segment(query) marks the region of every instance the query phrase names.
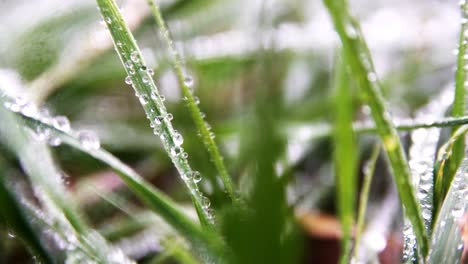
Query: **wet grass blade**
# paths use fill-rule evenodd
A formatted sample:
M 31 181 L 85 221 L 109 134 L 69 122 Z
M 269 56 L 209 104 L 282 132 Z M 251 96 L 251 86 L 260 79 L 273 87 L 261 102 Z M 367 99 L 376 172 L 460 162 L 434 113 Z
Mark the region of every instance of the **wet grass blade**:
M 418 244 L 423 255 L 427 255 L 428 249 L 428 238 L 425 229 L 420 206 L 415 195 L 414 189 L 411 183 L 411 174 L 405 154 L 396 129 L 391 120 L 390 115 L 385 107 L 385 103 L 378 78 L 373 67 L 372 59 L 365 43 L 357 21 L 351 15 L 349 11 L 347 2 L 343 0 L 338 1 L 334 0 L 323 0 L 330 13 L 333 23 L 342 43 L 345 56 L 345 60 L 350 67 L 353 76 L 362 92 L 363 99 L 370 106 L 373 119 L 389 160 L 392 171 L 405 212 L 413 226 L 418 242 Z
M 22 125 L 12 114 L 2 107 L 0 110 L 0 119 L 3 123 L 0 127 L 0 135 L 2 140 L 17 156 L 25 172 L 28 175 L 36 196 L 41 201 L 42 209 L 49 216 L 47 219 L 50 225 L 56 228 L 58 235 L 62 237 L 62 243 L 67 254 L 67 262 L 71 259 L 82 262 L 115 263 L 115 258 L 119 258 L 122 263 L 135 263 L 130 260 L 118 249 L 111 248 L 101 236 L 96 232 L 89 228 L 79 214 L 76 206 L 67 194 L 63 185 L 62 176 L 55 165 L 46 146 L 30 138 L 26 133 Z M 3 97 L 0 101 L 3 105 Z
M 435 223 L 431 239 L 431 249 L 427 259 L 427 264 L 446 263 L 466 263 L 466 250 L 464 255 L 465 261 L 461 260 L 463 251 L 466 247 L 466 232 L 468 225 L 468 218 L 465 212 L 468 208 L 468 204 L 466 201 L 466 188 L 468 179 L 466 172 L 468 165 L 468 160 L 466 157 L 462 162 L 453 180 Z
M 352 246 L 352 234 L 355 217 L 355 206 L 357 149 L 355 136 L 352 128 L 353 112 L 352 91 L 347 79 L 346 67 L 345 63 L 339 60 L 335 74 L 335 119 L 334 148 L 335 172 L 337 191 L 337 204 L 343 235 L 341 243 L 341 250 L 340 263 L 347 264 L 350 260 L 350 254 Z
M 443 203 L 448 190 L 452 182 L 453 178 L 449 179 L 446 178 L 446 166 L 450 166 L 450 162 L 456 153 L 455 152 L 457 144 L 461 141 L 465 141 L 465 136 L 468 131 L 468 125 L 464 125 L 455 130 L 454 132 L 446 143 L 440 147 L 434 167 L 435 178 L 434 179 L 434 212 L 436 217 Z
M 371 155 L 366 163 L 364 167 L 364 177 L 361 191 L 359 199 L 359 205 L 355 236 L 355 240 L 353 252 L 353 258 L 358 261 L 358 255 L 360 242 L 364 226 L 365 219 L 370 188 L 375 168 L 379 155 L 381 147 L 379 143 L 374 145 Z
M 201 179 L 200 173 L 192 170 L 188 162 L 187 155 L 181 146 L 183 142 L 183 138 L 181 134 L 174 129 L 172 125 L 172 114 L 168 113 L 164 104 L 164 97 L 160 95 L 158 90 L 152 78 L 152 70 L 147 68 L 138 46 L 133 36 L 124 20 L 120 11 L 114 0 L 97 0 L 98 7 L 112 37 L 116 51 L 128 75 L 125 81 L 133 87 L 148 118 L 155 134 L 159 136 L 164 147 L 179 173 L 188 190 L 202 225 L 213 229 L 213 214 L 209 207 L 209 200 L 200 191 L 197 184 Z
M 155 0 L 147 0 L 157 24 L 164 39 L 169 48 L 169 51 L 172 56 L 172 65 L 175 71 L 178 82 L 181 89 L 188 108 L 191 114 L 193 120 L 197 128 L 201 135 L 202 140 L 219 174 L 224 185 L 225 190 L 234 202 L 237 202 L 237 198 L 234 192 L 234 187 L 221 155 L 218 147 L 214 139 L 214 132 L 210 131 L 210 127 L 203 117 L 200 108 L 198 107 L 199 99 L 194 95 L 193 88 L 194 82 L 192 77 L 187 73 L 184 64 L 184 60 L 175 47 L 173 40 L 160 11 L 158 4 L 156 4 Z
M 468 19 L 468 1 L 461 1 L 460 6 L 462 19 L 466 21 L 461 23 L 461 27 L 459 35 L 459 39 L 457 59 L 457 65 L 455 79 L 455 93 L 452 110 L 451 117 L 462 117 L 465 113 L 465 106 L 467 79 L 466 55 L 468 56 L 467 50 L 468 46 L 467 40 L 468 26 L 466 20 Z M 435 180 L 439 180 L 437 187 L 439 188 L 434 199 L 437 206 L 441 205 L 449 188 L 457 170 L 464 156 L 465 142 L 463 138 L 459 138 L 452 146 L 450 158 L 444 162 L 445 164 L 443 172 L 443 176 L 439 177 Z M 459 126 L 454 126 L 451 131 L 451 135 L 454 136 Z
M 36 231 L 31 224 L 31 217 L 23 207 L 19 200 L 12 191 L 15 188 L 9 184 L 4 173 L 4 169 L 3 164 L 1 164 L 0 177 L 0 216 L 1 222 L 5 223 L 11 232 L 23 242 L 24 242 L 31 254 L 36 257 L 36 259 L 42 263 L 54 263 L 54 256 L 45 248 L 41 242 L 39 234 Z
M 154 212 L 164 219 L 170 225 L 188 240 L 192 245 L 195 250 L 207 258 L 215 258 L 221 250 L 223 244 L 216 235 L 208 230 L 203 231 L 184 214 L 180 210 L 176 204 L 168 197 L 154 188 L 128 166 L 124 164 L 110 153 L 101 148 L 90 148 L 85 145 L 77 138 L 76 133 L 60 130 L 54 127 L 52 123 L 46 122 L 47 118 L 34 118 L 19 114 L 18 115 L 22 117 L 26 125 L 35 130 L 45 130 L 49 131 L 51 136 L 57 138 L 62 142 L 91 156 L 109 166 L 116 172 L 134 194 Z

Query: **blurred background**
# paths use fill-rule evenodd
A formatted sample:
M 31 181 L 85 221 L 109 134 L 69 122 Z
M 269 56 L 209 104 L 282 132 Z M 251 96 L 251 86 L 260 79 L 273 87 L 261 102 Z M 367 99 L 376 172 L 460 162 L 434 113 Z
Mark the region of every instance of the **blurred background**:
M 284 184 L 278 195 L 295 215 L 295 239 L 293 253 L 298 263 L 336 263 L 339 255 L 340 226 L 336 216 L 331 141 L 327 136 L 327 128 L 332 122 L 332 77 L 339 41 L 322 1 L 288 0 L 192 0 L 160 0 L 159 4 L 179 51 L 184 55 L 187 68 L 194 81 L 194 90 L 200 101 L 199 105 L 213 129 L 229 170 L 242 194 L 253 190 L 249 168 L 251 161 L 266 153 L 274 153 L 272 157 L 265 155 Z M 0 82 L 13 94 L 23 96 L 48 109 L 52 114 L 68 116 L 73 128 L 95 131 L 102 145 L 174 199 L 187 207 L 187 212 L 193 214 L 187 192 L 158 138 L 154 136 L 143 111 L 133 91 L 124 82 L 125 74 L 93 0 L 0 0 Z M 431 0 L 354 0 L 349 3 L 359 19 L 392 112 L 396 118 L 413 118 L 416 111 L 453 84 L 456 48 L 460 22 L 459 8 L 455 1 Z M 84 212 L 89 223 L 131 257 L 142 263 L 150 263 L 164 251 L 163 239 L 170 233 L 169 228 L 151 215 L 133 196 L 115 174 L 105 166 L 67 146 L 54 147 L 54 157 L 63 170 L 68 188 Z M 154 79 L 174 117 L 174 125 L 184 137 L 184 146 L 192 166 L 205 176 L 200 188 L 210 197 L 212 206 L 220 212 L 224 211 L 226 199 L 213 167 L 182 99 L 175 75 L 170 65 L 167 48 L 144 0 L 117 0 L 127 22 L 135 35 L 147 63 L 155 72 Z M 400 263 L 402 246 L 402 218 L 400 205 L 384 159 L 380 156 L 371 189 L 369 209 L 363 244 L 369 260 L 384 263 Z M 9 235 L 7 228 L 0 228 L 0 263 L 31 263 L 32 259 L 20 241 Z M 372 135 L 359 136 L 359 158 L 361 166 L 368 159 L 375 139 Z M 369 112 L 355 93 L 355 121 L 369 120 Z M 17 174 L 20 182 L 22 173 L 13 156 L 7 156 L 9 170 Z M 408 134 L 402 134 L 404 142 L 409 140 Z M 267 134 L 275 135 L 261 140 Z

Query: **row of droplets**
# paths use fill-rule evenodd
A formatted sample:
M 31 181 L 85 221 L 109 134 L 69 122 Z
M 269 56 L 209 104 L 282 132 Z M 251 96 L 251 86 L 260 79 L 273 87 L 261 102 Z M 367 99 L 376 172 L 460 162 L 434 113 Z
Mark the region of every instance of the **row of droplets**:
M 35 127 L 33 135 L 35 139 L 46 142 L 51 146 L 59 146 L 62 142 L 61 138 L 52 131 L 55 129 L 65 133 L 74 135 L 80 142 L 83 147 L 87 149 L 96 149 L 100 148 L 100 141 L 97 135 L 93 132 L 88 130 L 72 131 L 69 120 L 66 116 L 51 116 L 47 109 L 40 109 L 32 103 L 21 97 L 10 97 L 4 96 L 4 106 L 11 111 L 39 121 L 45 125 L 38 125 Z
M 173 115 L 167 112 L 164 105 L 165 97 L 157 92 L 156 87 L 152 79 L 154 71 L 146 66 L 140 53 L 137 49 L 132 50 L 119 40 L 115 40 L 115 49 L 124 65 L 128 75 L 125 79 L 125 83 L 132 86 L 135 91 L 136 95 L 147 114 L 146 116 L 150 121 L 150 125 L 155 135 L 159 136 L 164 146 L 168 151 L 174 163 L 181 175 L 181 177 L 204 210 L 209 220 L 213 222 L 214 218 L 210 205 L 210 200 L 202 194 L 197 185 L 202 179 L 200 172 L 192 170 L 187 162 L 188 154 L 184 150 L 182 146 L 184 140 L 182 135 L 176 130 L 172 128 L 172 123 Z M 194 83 L 192 77 L 188 76 L 184 79 L 184 84 L 192 91 Z M 109 21 L 113 21 L 104 17 L 111 34 L 112 32 Z

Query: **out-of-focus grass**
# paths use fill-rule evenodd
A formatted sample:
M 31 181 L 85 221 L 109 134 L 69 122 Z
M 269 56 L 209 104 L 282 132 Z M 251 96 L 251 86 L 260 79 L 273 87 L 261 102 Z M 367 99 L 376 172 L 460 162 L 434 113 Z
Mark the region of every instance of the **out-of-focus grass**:
M 346 262 L 354 246 L 356 261 L 371 261 L 378 252 L 382 263 L 392 263 L 383 257 L 391 255 L 399 261 L 400 247 L 389 253 L 401 231 L 402 219 L 394 214 L 399 208 L 385 208 L 387 199 L 397 200 L 386 175 L 389 166 L 378 163 L 370 189 L 370 176 L 359 173 L 370 145 L 376 144 L 374 135 L 382 135 L 402 200 L 400 206 L 412 220 L 421 252 L 415 255 L 422 260 L 427 250 L 430 263 L 449 256 L 456 263 L 460 255 L 461 229 L 451 211 L 460 207 L 458 192 L 450 191 L 461 187 L 444 180 L 447 200 L 435 195 L 436 206 L 429 216 L 433 226 L 428 229 L 432 244 L 426 247 L 421 216 L 427 223 L 427 214 L 418 214 L 418 200 L 409 194 L 421 187 L 415 180 L 422 175 L 409 175 L 403 152 L 410 144 L 405 132 L 425 128 L 446 127 L 454 132 L 452 138 L 441 132 L 438 146 L 426 150 L 441 153 L 437 161 L 426 164 L 441 175 L 440 167 L 449 168 L 454 176 L 463 154 L 463 128 L 468 122 L 464 112 L 464 37 L 465 23 L 461 26 L 454 103 L 451 117 L 410 119 L 426 102 L 433 101 L 435 94 L 454 79 L 450 69 L 456 62 L 450 51 L 457 43 L 453 18 L 458 13 L 456 4 L 397 1 L 354 1 L 351 6 L 362 20 L 366 44 L 349 13 L 345 1 L 330 1 L 332 18 L 347 18 L 331 24 L 325 8 L 315 1 L 238 1 L 214 0 L 191 1 L 99 0 L 102 12 L 96 11 L 96 1 L 68 1 L 44 0 L 33 2 L 10 0 L 0 4 L 0 46 L 0 84 L 15 104 L 8 100 L 6 106 L 20 117 L 18 130 L 27 129 L 26 138 L 30 143 L 40 139 L 34 131 L 46 127 L 51 135 L 43 141 L 53 143 L 58 138 L 63 144 L 51 147 L 53 160 L 69 175 L 62 183 L 64 195 L 72 197 L 77 206 L 63 201 L 53 215 L 67 215 L 68 207 L 81 212 L 78 218 L 87 228 L 74 230 L 80 237 L 92 229 L 98 232 L 130 258 L 142 263 L 194 263 L 210 261 L 216 263 L 335 263 L 340 253 L 333 243 L 343 239 L 342 261 Z M 41 221 L 40 212 L 48 212 L 41 195 L 33 191 L 45 176 L 32 179 L 24 176 L 28 171 L 19 166 L 18 158 L 6 149 L 7 139 L 0 146 L 3 163 L 2 184 L 16 187 L 2 194 L 12 201 L 9 208 L 2 204 L 0 233 L 11 231 L 19 238 L 0 242 L 0 262 L 23 263 L 26 255 L 21 240 L 40 259 L 63 259 L 70 255 L 56 237 L 42 234 L 58 234 L 61 229 Z M 164 135 L 174 140 L 176 128 L 183 137 L 183 148 L 189 157 L 171 155 L 172 145 L 158 139 L 148 125 L 147 114 L 153 122 L 156 115 L 167 110 L 174 118 Z M 181 159 L 204 176 L 196 188 L 186 188 L 179 178 Z M 77 133 L 81 128 L 98 132 L 102 149 L 85 148 Z M 368 204 L 366 216 L 361 212 L 356 220 L 356 188 L 361 185 Z M 62 131 L 49 122 L 59 114 L 70 118 L 74 130 Z M 339 101 L 332 92 L 335 72 L 349 66 L 351 75 L 340 78 Z M 31 117 L 30 106 L 17 96 L 29 98 L 43 106 L 40 115 Z M 330 58 L 338 48 L 345 49 L 344 62 L 339 70 Z M 193 77 L 193 96 L 184 80 L 188 75 Z M 135 74 L 119 61 L 119 55 L 132 64 Z M 124 81 L 128 74 L 140 100 Z M 444 166 L 452 148 L 453 166 Z M 436 177 L 434 191 L 440 194 L 440 178 Z M 230 198 L 239 195 L 241 201 L 234 207 Z M 199 226 L 194 201 L 205 227 Z M 82 240 L 79 245 L 88 253 L 94 254 Z M 162 6 L 152 15 L 150 3 Z M 148 100 L 152 91 L 158 91 L 155 101 Z M 41 163 L 45 157 L 34 157 L 31 162 Z M 397 113 L 391 119 L 385 115 L 386 110 Z M 334 30 L 344 43 L 339 47 Z M 119 54 L 111 49 L 114 40 Z M 2 119 L 3 126 L 15 124 Z M 97 242 L 103 252 L 109 248 Z M 99 14 L 105 14 L 100 26 Z M 405 238 L 414 234 L 405 230 Z M 444 229 L 443 220 L 451 226 Z M 351 235 L 357 227 L 357 238 Z M 13 227 L 11 218 L 18 219 Z M 92 186 L 93 192 L 82 186 Z M 454 242 L 444 246 L 443 241 Z

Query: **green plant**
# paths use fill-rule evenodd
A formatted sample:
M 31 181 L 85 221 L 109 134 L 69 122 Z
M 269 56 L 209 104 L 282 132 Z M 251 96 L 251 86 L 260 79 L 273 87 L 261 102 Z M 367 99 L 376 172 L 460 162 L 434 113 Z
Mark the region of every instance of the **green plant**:
M 393 83 L 412 86 L 413 82 L 378 74 L 363 33 L 346 0 L 323 0 L 342 47 L 330 47 L 337 54 L 329 70 L 323 67 L 326 55 L 304 52 L 289 37 L 304 18 L 304 10 L 288 2 L 281 6 L 264 4 L 247 11 L 242 3 L 220 0 L 159 2 L 155 0 L 129 1 L 123 11 L 115 0 L 98 0 L 91 5 L 73 6 L 83 12 L 46 17 L 36 26 L 29 27 L 0 48 L 0 67 L 18 67 L 13 70 L 0 70 L 0 168 L 0 235 L 17 237 L 36 260 L 45 263 L 299 263 L 306 261 L 325 263 L 330 260 L 315 259 L 324 235 L 309 226 L 321 225 L 327 217 L 312 211 L 336 213 L 340 227 L 327 236 L 341 241 L 339 254 L 329 253 L 330 257 L 339 256 L 340 263 L 371 262 L 387 238 L 374 233 L 374 248 L 369 243 L 368 219 L 384 217 L 382 229 L 400 233 L 403 224 L 404 245 L 402 261 L 406 263 L 458 263 L 467 258 L 463 253 L 466 228 L 466 178 L 465 135 L 468 130 L 468 118 L 465 114 L 468 2 L 460 1 L 462 16 L 454 88 L 446 89 L 437 97 L 424 87 L 415 91 L 421 98 L 402 96 L 389 88 Z M 404 217 L 384 214 L 380 209 L 386 196 L 395 198 L 384 178 L 388 168 L 395 184 Z M 6 240 L 0 243 L 0 262 L 25 251 L 16 240 Z M 396 75 L 418 75 L 423 63 L 408 56 Z M 405 120 L 392 117 L 389 101 L 403 103 L 416 118 Z M 28 42 L 50 34 L 54 38 L 40 40 L 47 47 L 29 45 L 14 50 L 15 41 Z M 242 22 L 235 16 L 241 12 L 249 18 Z M 102 16 L 101 30 L 93 24 Z M 305 243 L 309 238 L 319 241 L 318 245 Z M 405 132 L 409 132 L 411 144 L 407 146 Z M 446 94 L 454 94 L 453 100 L 445 100 Z M 386 160 L 378 159 L 381 151 Z M 65 177 L 67 170 L 74 177 Z M 101 140 L 92 131 L 99 132 Z

